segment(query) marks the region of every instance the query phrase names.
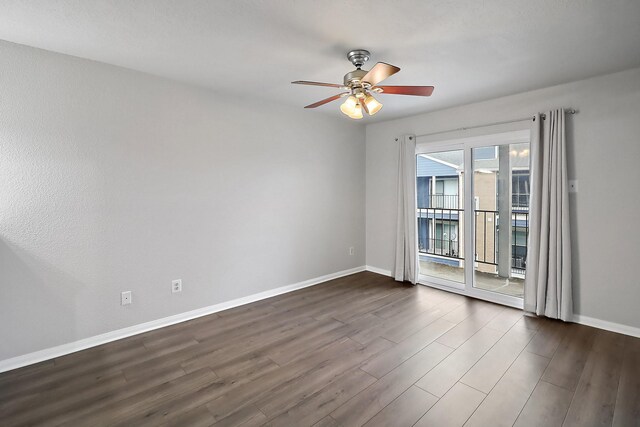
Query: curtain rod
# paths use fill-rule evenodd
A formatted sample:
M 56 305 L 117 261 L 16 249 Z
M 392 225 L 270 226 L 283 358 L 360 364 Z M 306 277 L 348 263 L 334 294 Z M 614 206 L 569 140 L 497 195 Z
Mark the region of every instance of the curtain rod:
M 535 116 L 528 117 L 514 120 L 503 121 L 480 125 L 471 126 L 441 131 L 424 134 L 416 135 L 416 138 L 421 137 L 429 136 L 457 131 L 461 131 L 479 128 L 500 125 L 521 122 L 521 121 L 534 120 Z M 565 113 L 570 114 L 575 114 L 579 111 L 572 108 L 567 108 L 569 109 L 565 109 Z M 540 116 L 543 120 L 547 118 L 545 114 L 540 114 Z

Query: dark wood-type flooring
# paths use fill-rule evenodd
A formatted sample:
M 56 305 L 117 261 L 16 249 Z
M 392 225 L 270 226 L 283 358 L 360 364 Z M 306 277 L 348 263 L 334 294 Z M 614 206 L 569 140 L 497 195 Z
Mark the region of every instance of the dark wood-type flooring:
M 640 339 L 579 325 L 526 317 L 520 311 L 425 287 L 403 286 L 384 276 L 365 272 L 125 339 L 0 375 L 0 425 L 95 426 L 99 425 L 158 426 L 411 426 L 632 426 L 640 423 Z

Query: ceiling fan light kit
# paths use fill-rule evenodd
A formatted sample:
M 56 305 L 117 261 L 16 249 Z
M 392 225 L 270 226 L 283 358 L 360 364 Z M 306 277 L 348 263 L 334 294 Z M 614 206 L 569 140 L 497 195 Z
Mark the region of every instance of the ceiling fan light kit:
M 369 114 L 372 115 L 376 114 L 382 107 L 382 104 L 375 99 L 372 95 L 370 95 L 366 97 L 364 101 L 366 105 Z
M 344 114 L 348 116 L 352 115 L 356 105 L 358 105 L 358 102 L 354 95 L 350 95 L 340 107 L 340 109 Z
M 370 57 L 370 52 L 363 49 L 356 49 L 348 52 L 347 57 L 356 69 L 344 75 L 343 85 L 306 81 L 294 81 L 293 84 L 299 84 L 330 87 L 341 88 L 347 91 L 306 106 L 305 108 L 315 108 L 346 96 L 348 97 L 340 107 L 341 112 L 353 119 L 363 119 L 363 110 L 370 115 L 374 115 L 382 108 L 382 104 L 371 93 L 422 96 L 430 96 L 433 91 L 433 86 L 376 86 L 383 80 L 400 71 L 398 67 L 379 61 L 370 71 L 362 70 L 362 66 Z

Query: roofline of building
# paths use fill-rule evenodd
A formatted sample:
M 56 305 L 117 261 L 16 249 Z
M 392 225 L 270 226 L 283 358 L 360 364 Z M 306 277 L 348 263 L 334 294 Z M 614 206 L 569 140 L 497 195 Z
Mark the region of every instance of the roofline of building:
M 440 163 L 444 165 L 452 168 L 457 170 L 459 167 L 459 165 L 457 165 L 438 159 L 431 156 L 427 154 L 418 154 L 429 159 L 436 162 Z

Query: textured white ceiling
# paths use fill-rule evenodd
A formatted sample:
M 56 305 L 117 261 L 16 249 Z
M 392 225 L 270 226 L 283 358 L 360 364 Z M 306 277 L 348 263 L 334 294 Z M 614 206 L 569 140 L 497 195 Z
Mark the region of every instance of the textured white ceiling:
M 299 79 L 341 83 L 342 76 L 353 68 L 344 55 L 352 48 L 366 48 L 373 53 L 366 69 L 379 60 L 402 67 L 402 71 L 384 83 L 402 85 L 433 85 L 437 87 L 431 98 L 380 95 L 384 107 L 375 119 L 382 120 L 524 91 L 640 66 L 640 0 L 433 0 L 391 1 L 201 0 L 3 0 L 0 4 L 0 39 L 100 61 L 208 87 L 220 91 L 263 97 L 301 107 L 334 94 L 336 90 L 329 88 L 293 86 L 289 82 Z M 336 102 L 308 112 L 339 114 Z

